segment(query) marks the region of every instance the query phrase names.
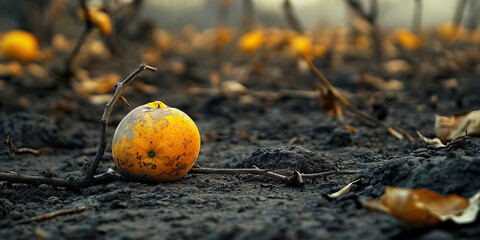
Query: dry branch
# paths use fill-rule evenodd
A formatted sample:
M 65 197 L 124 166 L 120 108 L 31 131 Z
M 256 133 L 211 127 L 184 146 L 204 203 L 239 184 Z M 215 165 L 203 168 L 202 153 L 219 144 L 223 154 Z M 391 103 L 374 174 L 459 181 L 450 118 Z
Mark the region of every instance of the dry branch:
M 312 71 L 323 83 L 333 94 L 342 104 L 352 111 L 355 116 L 367 125 L 371 126 L 372 122 L 374 125 L 372 126 L 381 126 L 385 128 L 388 132 L 399 139 L 403 139 L 403 135 L 398 132 L 390 126 L 385 123 L 380 121 L 377 119 L 367 115 L 354 106 L 353 104 L 340 94 L 340 93 L 330 82 L 313 63 L 310 58 L 305 54 L 304 57 Z
M 85 210 L 86 210 L 86 206 L 82 206 L 78 207 L 67 209 L 60 210 L 44 214 L 39 215 L 28 219 L 17 221 L 14 222 L 14 224 L 22 224 L 31 222 L 36 221 L 40 221 L 62 215 L 77 213 L 82 212 Z
M 289 185 L 302 185 L 305 178 L 312 178 L 323 177 L 331 175 L 354 174 L 358 173 L 360 171 L 341 171 L 337 170 L 318 173 L 304 174 L 297 171 L 294 172 L 293 176 L 287 176 L 271 171 L 258 168 L 254 166 L 254 168 L 210 168 L 194 167 L 188 172 L 194 174 L 215 174 L 238 175 L 245 174 L 258 175 L 267 177 L 282 181 Z
M 117 102 L 121 100 L 126 87 L 143 71 L 147 70 L 155 72 L 156 68 L 149 66 L 144 63 L 142 63 L 137 69 L 124 80 L 122 82 L 118 82 L 115 86 L 115 91 L 110 101 L 106 105 L 101 120 L 101 137 L 99 146 L 93 161 L 90 165 L 85 176 L 81 179 L 70 179 L 48 178 L 18 174 L 19 173 L 0 173 L 0 181 L 7 181 L 17 183 L 23 183 L 36 185 L 45 184 L 61 187 L 72 188 L 85 188 L 96 184 L 120 180 L 122 178 L 118 176 L 110 173 L 108 173 L 95 176 L 96 171 L 103 155 L 107 144 L 107 138 L 108 124 L 110 117 L 112 111 Z

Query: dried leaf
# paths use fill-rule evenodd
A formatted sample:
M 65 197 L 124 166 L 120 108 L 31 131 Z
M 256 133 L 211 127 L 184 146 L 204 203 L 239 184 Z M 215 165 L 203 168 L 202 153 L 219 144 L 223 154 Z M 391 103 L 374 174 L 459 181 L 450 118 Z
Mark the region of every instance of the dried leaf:
M 76 92 L 81 95 L 85 96 L 89 96 L 93 94 L 104 94 L 111 91 L 115 88 L 115 84 L 121 80 L 120 76 L 115 73 L 110 73 L 103 76 L 91 79 L 88 76 L 88 74 L 78 74 L 80 81 L 74 83 L 73 87 Z M 98 102 L 97 100 L 93 102 Z
M 318 93 L 319 98 L 318 101 L 320 106 L 324 109 L 327 114 L 327 115 L 332 117 L 336 115 L 341 116 L 343 119 L 343 113 L 336 114 L 338 109 L 336 103 L 336 99 L 334 95 L 330 90 L 325 88 L 321 85 L 317 83 L 314 87 L 315 87 L 315 89 Z
M 228 80 L 230 81 L 225 81 L 221 83 L 220 88 L 221 93 L 228 97 L 243 95 L 248 93 L 248 89 L 243 85 L 237 81 L 233 80 Z
M 401 59 L 395 59 L 385 62 L 383 65 L 384 70 L 390 74 L 408 73 L 409 72 L 411 71 L 411 67 L 409 63 L 405 60 Z
M 352 186 L 357 183 L 359 182 L 363 183 L 365 179 L 361 178 L 350 183 L 338 191 L 334 193 L 326 195 L 330 198 L 336 198 L 349 192 Z
M 445 221 L 450 219 L 460 224 L 470 223 L 475 221 L 479 209 L 478 205 L 480 202 L 480 192 L 469 200 L 455 194 L 444 196 L 426 189 L 413 189 L 390 187 L 385 188 L 385 193 L 380 200 L 372 199 L 361 199 L 362 204 L 367 208 L 390 214 L 414 227 L 428 227 L 433 226 L 441 221 Z M 453 217 L 457 217 L 456 221 Z
M 474 222 L 476 219 L 480 210 L 480 192 L 479 192 L 473 196 L 469 199 L 469 204 L 468 206 L 462 213 L 458 214 L 451 214 L 440 216 L 439 217 L 441 221 L 445 221 L 449 219 L 458 224 L 466 224 Z
M 432 138 L 427 138 L 424 136 L 418 131 L 417 132 L 417 133 L 421 140 L 425 142 L 426 144 L 436 148 L 445 147 L 445 146 L 439 138 L 435 138 L 431 139 Z
M 459 115 L 448 117 L 437 115 L 435 117 L 435 130 L 437 137 L 441 140 L 450 140 L 458 137 L 463 135 L 467 130 L 469 135 L 480 135 L 480 110 L 476 110 L 478 111 L 473 111 L 464 115 Z
M 398 91 L 404 89 L 404 85 L 403 82 L 394 79 L 386 80 L 378 76 L 366 75 L 365 78 L 365 82 L 371 85 L 380 90 L 393 91 Z
M 12 61 L 6 64 L 0 64 L 0 76 L 6 76 L 17 77 L 22 75 L 23 73 L 23 68 L 21 64 L 19 62 L 15 61 Z
M 97 8 L 88 8 L 88 14 L 90 18 L 90 20 L 96 27 L 100 29 L 100 32 L 104 35 L 109 35 L 111 32 L 111 23 L 109 15 L 103 11 Z M 78 11 L 77 9 L 77 15 L 80 20 L 85 21 L 87 17 L 86 16 L 85 12 L 83 9 L 79 9 Z

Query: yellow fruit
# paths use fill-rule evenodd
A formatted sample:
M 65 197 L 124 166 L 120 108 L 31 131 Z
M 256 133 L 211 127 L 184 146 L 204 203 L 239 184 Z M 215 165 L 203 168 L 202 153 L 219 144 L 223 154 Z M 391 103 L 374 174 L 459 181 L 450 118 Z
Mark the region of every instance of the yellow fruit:
M 452 22 L 447 22 L 436 29 L 439 36 L 445 39 L 451 40 L 454 41 L 458 39 L 464 40 L 463 39 L 467 37 L 468 32 L 465 28 Z
M 121 175 L 129 179 L 145 181 L 162 182 L 174 181 L 182 177 L 190 170 L 198 156 L 200 148 L 200 134 L 195 124 L 188 115 L 175 108 L 170 108 L 160 101 L 156 101 L 138 107 L 133 110 L 122 119 L 114 134 L 112 148 L 112 153 L 116 167 Z
M 12 59 L 20 61 L 31 61 L 36 59 L 39 51 L 38 41 L 34 35 L 28 32 L 20 30 L 13 30 L 6 33 L 3 37 L 1 41 L 1 52 L 6 56 Z
M 291 44 L 293 48 L 295 51 L 306 55 L 310 55 L 312 51 L 312 44 L 310 38 L 306 36 L 298 35 L 300 36 L 296 36 L 291 40 Z
M 254 51 L 256 50 L 263 44 L 264 40 L 264 36 L 261 30 L 255 30 L 245 34 L 240 38 L 239 42 L 239 46 L 243 51 L 248 52 Z
M 397 41 L 403 48 L 413 50 L 420 48 L 422 42 L 419 36 L 418 36 L 407 29 L 401 29 L 397 31 L 396 38 L 397 36 Z

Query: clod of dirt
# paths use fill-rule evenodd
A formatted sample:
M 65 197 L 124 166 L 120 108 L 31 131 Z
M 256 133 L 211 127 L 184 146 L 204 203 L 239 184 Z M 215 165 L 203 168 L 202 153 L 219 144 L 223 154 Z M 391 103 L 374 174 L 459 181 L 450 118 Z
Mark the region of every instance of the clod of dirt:
M 325 144 L 331 147 L 344 147 L 349 146 L 353 144 L 353 140 L 350 132 L 344 129 L 336 128 L 331 134 Z
M 289 147 L 269 148 L 261 148 L 257 150 L 248 158 L 236 166 L 239 168 L 249 168 L 256 166 L 262 169 L 272 170 L 285 169 L 296 171 L 303 173 L 314 173 L 328 171 L 336 169 L 335 167 L 329 160 L 315 152 L 299 146 L 294 145 Z
M 381 164 L 368 167 L 352 179 L 363 177 L 366 181 L 365 187 L 361 190 L 360 195 L 380 197 L 384 191 L 384 186 L 391 186 L 413 188 L 425 188 L 444 195 L 451 194 L 457 194 L 468 198 L 480 190 L 480 181 L 474 181 L 480 173 L 480 157 L 473 157 L 466 155 L 460 151 L 456 151 L 456 153 L 440 151 L 436 153 L 441 155 L 433 156 L 427 159 L 422 157 L 408 156 L 387 161 Z M 480 145 L 473 143 L 469 143 L 464 145 L 469 151 L 475 145 L 478 153 L 480 149 Z
M 13 143 L 20 148 L 24 148 L 22 147 L 37 149 L 45 147 L 66 147 L 71 148 L 85 146 L 83 136 L 79 136 L 80 132 L 75 132 L 70 136 L 63 131 L 59 130 L 53 118 L 38 114 L 18 112 L 3 118 L 0 118 L 0 138 L 5 139 L 9 130 L 10 130 Z
M 10 128 L 13 142 L 17 147 L 40 148 L 49 146 L 52 141 L 57 137 L 58 129 L 55 124 L 54 119 L 46 116 L 36 114 L 24 113 L 15 113 L 1 119 L 0 132 L 2 139 L 4 136 L 5 138 Z

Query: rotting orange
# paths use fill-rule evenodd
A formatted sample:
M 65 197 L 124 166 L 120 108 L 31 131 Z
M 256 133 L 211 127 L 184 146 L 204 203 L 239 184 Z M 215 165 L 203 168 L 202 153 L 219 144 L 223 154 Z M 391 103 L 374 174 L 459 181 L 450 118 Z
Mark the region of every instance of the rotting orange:
M 396 31 L 396 39 L 397 41 L 403 48 L 411 50 L 415 50 L 420 48 L 422 44 L 422 42 L 421 38 L 417 35 L 411 32 L 410 30 L 402 28 Z
M 175 108 L 171 108 L 159 101 L 155 101 L 136 108 L 126 115 L 119 124 L 114 134 L 112 148 L 112 153 L 116 167 L 120 174 L 128 179 L 144 181 L 159 182 L 167 182 L 176 180 L 182 177 L 190 170 L 198 156 L 200 149 L 200 134 L 193 120 L 185 113 Z
M 28 32 L 21 30 L 13 30 L 6 33 L 1 40 L 1 45 L 0 47 L 2 54 L 9 58 L 19 61 L 31 61 L 36 59 L 39 51 L 38 41 L 34 35 Z
M 249 32 L 242 35 L 239 41 L 239 46 L 242 51 L 247 52 L 252 52 L 258 49 L 263 43 L 265 39 L 263 32 L 260 30 L 254 30 Z

